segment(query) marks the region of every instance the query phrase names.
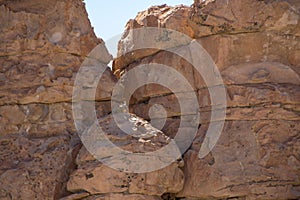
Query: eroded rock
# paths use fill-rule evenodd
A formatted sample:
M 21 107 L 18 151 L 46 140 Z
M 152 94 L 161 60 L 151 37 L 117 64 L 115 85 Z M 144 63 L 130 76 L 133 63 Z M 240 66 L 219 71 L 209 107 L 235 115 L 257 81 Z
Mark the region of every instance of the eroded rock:
M 298 152 L 299 142 L 298 134 L 299 112 L 299 63 L 297 57 L 299 50 L 299 4 L 295 1 L 262 1 L 252 0 L 240 1 L 236 0 L 232 1 L 222 0 L 202 1 L 196 1 L 191 8 L 181 7 L 156 6 L 138 14 L 136 18 L 128 23 L 124 36 L 131 40 L 126 34 L 135 28 L 147 27 L 170 28 L 184 33 L 202 45 L 212 58 L 219 70 L 224 83 L 227 95 L 227 104 L 225 125 L 218 142 L 212 151 L 206 157 L 199 159 L 198 154 L 211 120 L 211 111 L 217 107 L 210 98 L 209 87 L 191 64 L 187 63 L 185 58 L 190 58 L 193 49 L 188 47 L 192 44 L 178 44 L 177 49 L 181 48 L 185 50 L 184 58 L 178 57 L 169 52 L 163 51 L 136 51 L 132 52 L 133 57 L 128 56 L 116 58 L 113 70 L 119 77 L 138 66 L 154 63 L 164 64 L 177 70 L 193 85 L 193 89 L 185 92 L 197 92 L 201 117 L 199 130 L 190 150 L 184 154 L 185 164 L 184 170 L 186 178 L 183 190 L 174 196 L 181 198 L 194 199 L 200 198 L 275 199 L 299 198 L 299 187 L 295 183 L 299 182 Z M 133 94 L 131 111 L 146 119 L 153 120 L 150 116 L 149 111 L 154 105 L 162 105 L 166 111 L 163 130 L 169 137 L 174 138 L 178 129 L 182 117 L 176 96 L 167 88 L 152 84 L 140 88 Z M 124 44 L 122 40 L 119 44 L 120 53 L 131 48 L 129 40 Z
M 98 161 L 83 147 L 78 154 L 77 161 L 78 169 L 72 174 L 68 183 L 68 190 L 74 192 L 83 190 L 93 194 L 121 193 L 124 192 L 132 194 L 142 194 L 160 196 L 166 193 L 174 193 L 178 192 L 182 189 L 184 181 L 184 176 L 180 167 L 182 167 L 182 162 L 178 162 L 170 163 L 165 167 L 156 171 L 152 171 L 136 174 L 138 173 L 127 173 L 123 171 L 126 169 L 112 169 L 109 163 L 103 164 Z M 137 129 L 126 134 L 117 127 L 112 116 L 108 116 L 100 120 L 99 123 L 107 136 L 115 145 L 124 150 L 135 153 L 142 153 L 153 152 L 167 145 L 171 139 L 163 134 L 162 132 L 154 128 L 147 122 L 133 115 L 132 114 L 130 123 L 133 123 Z M 105 149 L 105 145 L 100 145 L 93 153 L 97 152 L 100 154 L 94 154 L 95 158 L 103 155 L 114 150 L 110 149 Z M 142 158 L 139 163 L 136 163 L 137 167 L 144 169 L 148 168 L 147 163 L 143 163 Z M 154 162 L 158 163 L 158 159 L 163 159 L 163 157 L 157 153 L 159 155 L 153 155 Z M 119 161 L 115 160 L 113 164 L 117 162 L 129 162 L 121 158 Z M 147 158 L 152 160 L 149 155 Z
M 123 172 L 127 169 L 113 169 L 97 160 L 81 144 L 77 135 L 71 110 L 73 85 L 80 66 L 88 67 L 98 62 L 106 65 L 111 58 L 101 39 L 95 38 L 82 1 L 57 0 L 51 1 L 24 0 L 18 1 L 0 0 L 0 14 L 2 21 L 0 25 L 0 191 L 0 199 L 58 199 L 113 200 L 124 199 L 149 200 L 178 198 L 183 199 L 300 199 L 299 122 L 299 85 L 300 31 L 299 20 L 300 5 L 298 0 L 244 0 L 196 0 L 191 7 L 184 6 L 170 7 L 166 5 L 152 7 L 138 14 L 136 18 L 129 21 L 119 46 L 119 58 L 114 60 L 113 73 L 120 77 L 130 70 L 142 64 L 157 63 L 168 65 L 182 74 L 192 87 L 180 93 L 194 93 L 199 102 L 200 119 L 196 138 L 190 138 L 190 119 L 182 122 L 186 132 L 178 139 L 187 143 L 188 149 L 184 153 L 183 158 L 170 163 L 163 159 L 168 165 L 158 170 L 140 173 Z M 176 136 L 183 116 L 176 97 L 170 89 L 153 84 L 141 87 L 134 93 L 130 102 L 131 120 L 126 118 L 116 123 L 111 114 L 111 93 L 117 80 L 107 68 L 96 90 L 96 110 L 100 125 L 108 139 L 121 149 L 135 153 L 152 153 L 171 143 Z M 188 46 L 198 41 L 213 59 L 224 81 L 227 96 L 226 121 L 219 141 L 209 154 L 200 159 L 198 153 L 211 121 L 211 111 L 217 107 L 210 98 L 209 89 L 203 78 L 185 58 L 199 59 L 192 56 L 194 49 Z M 165 47 L 182 53 L 183 57 L 155 48 L 137 50 L 133 52 L 135 39 L 130 30 L 144 27 L 165 28 L 185 34 L 192 41 L 177 37 L 171 38 L 172 32 L 162 32 L 155 47 Z M 113 151 L 100 144 L 98 151 L 108 155 Z M 91 88 L 86 87 L 82 92 L 83 96 L 92 94 Z M 137 163 L 137 169 L 150 167 L 143 162 Z M 87 82 L 96 77 L 95 73 L 82 79 Z M 151 35 L 141 42 L 150 42 L 157 35 Z M 193 101 L 186 96 L 184 102 L 192 107 Z M 127 133 L 120 129 L 120 125 L 132 128 Z M 149 74 L 146 70 L 143 76 L 137 76 L 135 80 L 144 79 Z M 159 165 L 154 153 L 153 164 Z M 172 85 L 178 84 L 178 80 L 173 78 Z M 83 104 L 82 109 L 88 109 L 89 104 Z M 116 164 L 124 161 L 116 159 Z

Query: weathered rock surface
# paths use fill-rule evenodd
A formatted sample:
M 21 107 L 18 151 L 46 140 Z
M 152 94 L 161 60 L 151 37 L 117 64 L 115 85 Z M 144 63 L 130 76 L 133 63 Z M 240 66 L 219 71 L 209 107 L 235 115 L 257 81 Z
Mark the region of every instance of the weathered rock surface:
M 197 136 L 182 157 L 164 168 L 147 173 L 130 173 L 120 169 L 113 169 L 98 161 L 82 145 L 75 129 L 72 111 L 72 95 L 74 82 L 80 66 L 94 66 L 94 61 L 106 64 L 111 58 L 104 45 L 93 48 L 104 42 L 94 34 L 82 1 L 60 0 L 24 0 L 16 1 L 0 0 L 0 15 L 2 20 L 0 27 L 0 200 L 17 199 L 107 200 L 210 199 L 300 199 L 300 193 L 300 100 L 300 4 L 298 0 L 196 0 L 191 7 L 184 6 L 170 7 L 165 5 L 152 7 L 138 14 L 136 18 L 129 21 L 119 46 L 119 58 L 114 60 L 113 73 L 118 77 L 142 64 L 157 63 L 170 66 L 182 75 L 191 86 L 188 90 L 180 91 L 186 105 L 193 106 L 188 94 L 194 94 L 199 102 L 200 118 Z M 117 80 L 108 68 L 102 78 L 96 92 L 96 110 L 100 125 L 110 141 L 124 150 L 138 153 L 153 152 L 169 144 L 176 136 L 180 122 L 186 129 L 190 121 L 182 121 L 182 112 L 177 97 L 171 89 L 154 83 L 144 86 L 135 91 L 130 100 L 130 111 L 136 115 L 131 115 L 135 120 L 124 119 L 123 125 L 133 124 L 132 134 L 126 134 L 118 127 L 111 114 L 111 94 Z M 227 96 L 226 120 L 221 136 L 212 151 L 206 157 L 199 159 L 198 154 L 210 123 L 212 109 L 219 107 L 210 98 L 209 89 L 201 76 L 185 58 L 194 58 L 190 41 L 172 37 L 172 31 L 165 37 L 175 39 L 166 42 L 166 46 L 181 53 L 184 58 L 158 49 L 141 49 L 131 52 L 135 40 L 129 32 L 133 29 L 143 27 L 160 27 L 179 31 L 202 45 L 212 58 L 219 70 L 224 82 Z M 147 80 L 147 70 L 142 76 L 137 76 L 135 80 Z M 178 85 L 178 81 L 171 76 L 167 78 L 174 86 Z M 99 152 L 110 153 L 104 146 L 100 146 Z M 153 39 L 154 35 L 148 35 L 143 42 Z M 90 94 L 88 88 L 81 94 Z M 139 167 L 146 167 L 144 163 L 139 163 Z M 88 76 L 85 80 L 94 79 Z
M 135 174 L 120 172 L 116 170 L 110 168 L 94 160 L 81 164 L 77 170 L 72 174 L 68 183 L 68 190 L 75 193 L 84 190 L 91 194 L 97 194 L 120 193 L 141 194 L 161 196 L 165 193 L 176 193 L 183 189 L 184 177 L 182 170 L 178 168 L 178 164 L 173 164 L 169 166 L 164 169 L 148 173 L 142 174 Z
M 147 173 L 126 173 L 108 167 L 98 161 L 83 147 L 79 153 L 76 161 L 78 168 L 70 177 L 68 184 L 68 190 L 74 192 L 83 190 L 93 194 L 120 193 L 124 192 L 132 194 L 143 194 L 160 196 L 166 193 L 176 193 L 183 189 L 184 177 L 182 170 L 178 167 L 182 167 L 183 161 L 176 162 L 160 170 Z M 99 123 L 101 127 L 109 139 L 111 141 L 117 146 L 129 152 L 140 153 L 152 152 L 158 150 L 170 142 L 170 138 L 166 136 L 160 131 L 154 128 L 147 122 L 132 115 L 130 121 L 135 124 L 136 130 L 132 130 L 132 133 L 126 134 L 118 128 L 112 116 L 110 115 L 100 120 Z M 106 149 L 104 145 L 100 145 L 95 152 L 101 151 L 101 154 L 105 154 L 106 151 L 112 151 L 112 148 Z M 139 167 L 144 169 L 148 167 L 146 163 L 138 163 Z
M 299 56 L 300 13 L 299 1 L 265 1 L 251 0 L 241 1 L 237 0 L 229 1 L 225 0 L 205 1 L 196 1 L 191 8 L 181 7 L 156 6 L 138 14 L 136 18 L 128 23 L 123 37 L 119 44 L 119 52 L 122 56 L 114 60 L 114 73 L 119 76 L 140 65 L 154 63 L 164 64 L 175 69 L 187 79 L 192 86 L 194 91 L 185 91 L 198 93 L 198 98 L 201 114 L 200 127 L 197 135 L 190 149 L 184 156 L 185 164 L 184 171 L 185 177 L 184 190 L 174 195 L 179 198 L 204 199 L 214 198 L 219 199 L 234 198 L 239 199 L 291 199 L 300 197 L 299 181 L 300 173 L 299 135 L 300 81 L 300 66 L 297 60 Z M 130 30 L 141 27 L 160 27 L 173 29 L 184 33 L 201 44 L 213 59 L 221 74 L 225 85 L 227 96 L 227 104 L 225 125 L 220 138 L 217 144 L 209 155 L 202 159 L 198 158 L 198 153 L 210 121 L 211 111 L 215 106 L 211 102 L 210 95 L 203 79 L 192 66 L 183 59 L 169 52 L 161 50 L 140 50 L 129 53 L 133 47 L 128 40 L 133 39 L 128 36 Z M 141 87 L 133 95 L 131 102 L 131 111 L 147 120 L 154 119 L 148 114 L 154 105 L 162 105 L 166 113 L 166 124 L 162 129 L 165 134 L 174 138 L 178 130 L 181 115 L 180 108 L 176 96 L 167 88 L 153 84 Z M 173 47 L 186 49 L 185 58 L 190 56 L 191 49 L 183 43 Z M 186 99 L 187 105 L 190 100 Z
M 71 167 L 72 160 L 72 149 L 75 148 L 70 146 L 70 136 L 64 135 L 54 137 L 50 137 L 46 139 L 30 139 L 16 135 L 12 136 L 1 137 L 0 143 L 1 152 L 0 162 L 1 160 L 0 173 L 0 188 L 1 193 L 0 198 L 15 199 L 49 199 L 58 198 L 63 193 L 64 184 L 68 179 L 69 168 Z
M 97 44 L 103 44 L 102 40 L 97 38 L 94 34 L 86 13 L 83 2 L 78 0 L 74 1 L 67 0 L 59 1 L 45 1 L 29 0 L 13 1 L 0 0 L 0 7 L 1 22 L 0 27 L 0 135 L 0 199 L 57 199 L 67 194 L 66 185 L 70 173 L 75 167 L 75 159 L 80 147 L 80 143 L 73 123 L 71 107 L 73 84 L 78 70 L 83 60 Z M 106 89 L 99 87 L 97 107 L 99 116 L 109 113 L 111 108 L 103 100 L 110 99 L 112 86 L 114 85 L 115 79 L 109 71 L 104 75 Z M 106 62 L 110 55 L 104 51 L 102 62 Z
M 148 27 L 159 27 L 168 28 L 182 32 L 194 39 L 199 39 L 199 41 L 212 57 L 220 69 L 232 65 L 247 62 L 278 61 L 289 66 L 300 65 L 296 60 L 299 54 L 299 7 L 297 1 L 269 1 L 247 0 L 242 2 L 238 0 L 230 1 L 225 0 L 209 1 L 203 2 L 200 0 L 195 2 L 192 8 L 182 7 L 171 8 L 167 6 L 161 6 L 153 7 L 146 11 L 141 13 L 133 20 L 128 23 L 126 29 L 124 36 L 128 33 L 128 30 L 145 26 Z M 122 61 L 122 57 L 115 60 L 115 64 L 114 69 L 117 73 L 135 60 L 151 55 L 152 54 L 139 51 L 136 53 L 130 53 L 135 56 L 130 61 L 130 56 L 126 56 L 126 61 Z M 120 45 L 121 53 L 124 48 L 121 40 Z
M 81 193 L 79 194 L 75 194 L 65 198 L 61 199 L 62 200 L 73 200 L 77 199 L 90 200 L 160 200 L 161 198 L 156 196 L 152 196 L 136 194 L 124 194 L 120 193 L 120 194 L 115 193 L 115 194 L 97 195 L 89 196 L 89 193 Z

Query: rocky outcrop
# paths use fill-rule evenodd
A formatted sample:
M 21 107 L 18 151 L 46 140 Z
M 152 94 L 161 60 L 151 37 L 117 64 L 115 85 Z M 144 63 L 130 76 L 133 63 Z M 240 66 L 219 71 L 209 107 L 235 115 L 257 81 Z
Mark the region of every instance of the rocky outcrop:
M 75 192 L 84 190 L 91 194 L 97 195 L 98 194 L 121 193 L 128 193 L 134 196 L 133 194 L 146 194 L 152 196 L 160 196 L 166 193 L 176 193 L 183 189 L 184 177 L 183 172 L 180 168 L 183 164 L 182 160 L 174 163 L 158 171 L 151 171 L 148 173 L 126 173 L 121 170 L 113 169 L 99 162 L 84 148 L 82 148 L 79 153 L 76 160 L 77 168 L 70 178 L 67 187 L 69 191 Z M 166 145 L 170 142 L 170 138 L 166 136 L 160 131 L 150 126 L 148 122 L 138 118 L 132 114 L 129 121 L 134 121 L 134 123 L 138 124 L 136 134 L 142 135 L 144 136 L 140 137 L 125 134 L 117 125 L 111 115 L 108 115 L 100 120 L 99 123 L 109 139 L 111 141 L 117 146 L 127 151 L 137 153 L 153 152 L 158 150 Z M 97 151 L 105 152 L 106 151 L 112 151 L 111 148 L 106 149 L 104 144 Z M 146 163 L 141 162 L 136 164 L 141 168 L 147 168 Z M 149 197 L 150 200 L 155 197 Z
M 74 125 L 74 117 L 72 113 L 72 94 L 76 74 L 82 64 L 90 65 L 86 58 L 95 59 L 105 65 L 112 59 L 104 47 L 99 55 L 89 54 L 98 44 L 104 44 L 94 34 L 81 0 L 54 0 L 50 1 L 24 0 L 16 1 L 0 0 L 0 29 L 0 199 L 57 199 L 68 200 L 83 199 L 87 200 L 150 199 L 296 199 L 300 198 L 300 140 L 299 136 L 300 62 L 300 5 L 298 0 L 205 0 L 196 0 L 191 7 L 182 6 L 170 7 L 165 5 L 152 7 L 138 14 L 136 18 L 129 21 L 119 45 L 119 57 L 113 61 L 113 74 L 108 68 L 104 73 L 97 88 L 95 106 L 100 125 L 110 141 L 120 148 L 135 153 L 153 152 L 171 143 L 175 137 L 184 144 L 190 141 L 189 126 L 195 118 L 184 118 L 192 113 L 182 113 L 182 106 L 173 90 L 155 83 L 137 88 L 130 100 L 131 119 L 123 119 L 125 123 L 133 124 L 132 135 L 123 133 L 111 114 L 111 96 L 117 80 L 127 72 L 143 64 L 159 63 L 169 66 L 181 74 L 191 87 L 180 93 L 187 109 L 192 111 L 194 102 L 190 95 L 195 95 L 199 103 L 200 115 L 196 136 L 186 148 L 180 149 L 183 156 L 168 166 L 155 171 L 139 173 L 128 172 L 124 169 L 112 169 L 95 159 L 81 143 Z M 227 106 L 224 127 L 216 145 L 210 153 L 201 159 L 197 156 L 211 122 L 211 111 L 219 106 L 211 99 L 209 88 L 195 68 L 186 58 L 198 59 L 192 56 L 194 42 L 199 42 L 212 58 L 219 70 L 225 85 Z M 164 32 L 157 42 L 167 42 L 167 48 L 182 53 L 183 58 L 169 51 L 152 48 L 130 51 L 134 48 L 131 30 L 143 27 L 156 27 L 167 28 L 171 32 Z M 193 40 L 168 41 L 172 36 L 172 30 L 181 32 Z M 133 78 L 136 82 L 150 80 L 152 74 L 145 71 Z M 179 90 L 183 89 L 170 73 L 166 79 Z M 180 125 L 183 125 L 184 133 L 181 137 L 176 136 Z M 156 36 L 150 35 L 143 38 L 145 42 Z M 98 151 L 110 153 L 104 146 Z M 139 167 L 147 167 L 145 163 L 139 163 Z
M 244 1 L 234 0 L 218 0 L 214 1 L 195 1 L 192 8 L 180 6 L 178 7 L 156 6 L 138 14 L 134 20 L 129 21 L 122 39 L 119 44 L 119 53 L 120 57 L 115 60 L 113 70 L 116 75 L 120 76 L 140 65 L 146 65 L 150 63 L 157 63 L 170 66 L 178 71 L 189 81 L 198 97 L 201 112 L 200 129 L 191 147 L 184 155 L 185 164 L 184 169 L 185 178 L 184 189 L 175 195 L 179 198 L 208 198 L 224 199 L 228 198 L 247 199 L 288 199 L 299 198 L 300 194 L 299 185 L 299 126 L 299 71 L 299 59 L 300 9 L 298 1 L 268 1 L 248 0 Z M 153 49 L 138 50 L 130 52 L 131 47 L 129 40 L 133 40 L 130 31 L 142 27 L 162 27 L 182 32 L 201 44 L 214 60 L 222 76 L 226 88 L 227 98 L 226 120 L 220 139 L 209 155 L 202 159 L 198 159 L 198 153 L 210 121 L 210 113 L 212 106 L 207 87 L 193 66 L 184 59 L 165 50 Z M 134 94 L 131 100 L 131 111 L 144 118 L 150 120 L 148 111 L 155 105 L 160 104 L 165 108 L 167 117 L 163 132 L 173 138 L 178 130 L 181 115 L 178 101 L 172 91 L 158 85 L 148 85 L 139 88 Z M 175 34 L 171 30 L 169 35 Z M 187 51 L 186 56 L 191 55 Z
M 184 178 L 182 169 L 183 161 L 178 161 L 165 169 L 147 174 L 129 174 L 112 169 L 102 164 L 90 155 L 82 145 L 75 128 L 72 112 L 72 95 L 75 78 L 79 68 L 87 57 L 96 56 L 97 61 L 106 64 L 110 61 L 111 57 L 105 49 L 100 49 L 100 56 L 98 50 L 94 48 L 104 42 L 95 36 L 88 20 L 84 5 L 81 1 L 38 1 L 32 0 L 14 2 L 8 1 L 0 1 L 1 19 L 5 23 L 1 23 L 0 56 L 0 89 L 1 93 L 0 102 L 0 199 L 136 199 L 158 199 L 165 193 L 176 193 L 183 189 Z M 156 150 L 169 143 L 169 138 L 160 131 L 154 128 L 147 122 L 140 119 L 135 122 L 145 126 L 146 130 L 142 128 L 138 132 L 147 134 L 147 140 L 138 140 L 122 133 L 113 122 L 111 115 L 105 116 L 111 112 L 110 105 L 111 92 L 116 79 L 108 68 L 104 73 L 97 88 L 95 100 L 97 117 L 107 116 L 99 121 L 101 125 L 106 126 L 106 132 L 111 135 L 110 139 L 125 149 L 136 152 L 151 151 Z M 89 54 L 93 49 L 97 54 Z M 149 133 L 154 134 L 149 138 Z
M 74 160 L 81 145 L 73 123 L 71 107 L 73 84 L 77 72 L 86 55 L 98 44 L 104 43 L 95 37 L 83 4 L 80 0 L 72 1 L 68 0 L 58 1 L 42 1 L 34 0 L 10 1 L 0 0 L 0 14 L 1 18 L 0 33 L 0 144 L 0 199 L 57 199 L 66 194 L 66 183 L 72 170 L 75 166 Z M 106 89 L 99 89 L 99 115 L 103 115 L 109 111 L 103 101 L 109 99 L 111 95 L 111 89 L 114 84 L 115 80 L 112 74 L 107 73 L 105 77 L 107 81 Z

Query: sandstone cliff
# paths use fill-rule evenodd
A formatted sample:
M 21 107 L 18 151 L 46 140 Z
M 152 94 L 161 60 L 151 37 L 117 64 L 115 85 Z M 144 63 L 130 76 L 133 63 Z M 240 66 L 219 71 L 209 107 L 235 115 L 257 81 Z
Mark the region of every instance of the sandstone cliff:
M 89 21 L 82 1 L 78 0 L 74 1 L 68 0 L 41 1 L 35 0 L 10 1 L 0 0 L 0 7 L 1 22 L 0 27 L 0 91 L 1 95 L 0 102 L 0 199 L 57 199 L 66 193 L 66 182 L 69 178 L 69 174 L 75 166 L 74 162 L 80 143 L 72 119 L 71 104 L 73 85 L 76 73 L 86 55 L 98 44 L 104 42 L 96 38 Z M 107 88 L 99 96 L 99 106 L 102 100 L 110 98 L 109 84 L 115 82 L 112 75 L 107 74 Z
M 168 88 L 153 84 L 141 87 L 132 95 L 129 109 L 139 117 L 133 116 L 138 124 L 147 124 L 150 119 L 155 128 L 150 125 L 146 132 L 156 132 L 146 143 L 121 133 L 111 116 L 110 100 L 114 85 L 124 73 L 142 64 L 161 63 L 171 67 L 181 73 L 193 88 L 185 92 L 197 94 L 200 110 L 199 128 L 195 139 L 184 153 L 183 158 L 162 169 L 147 173 L 128 173 L 109 168 L 98 161 L 83 147 L 75 129 L 72 111 L 72 93 L 77 71 L 94 47 L 103 43 L 102 39 L 97 39 L 90 24 L 82 1 L 78 0 L 24 0 L 16 1 L 0 0 L 0 13 L 2 21 L 0 27 L 0 199 L 83 199 L 88 200 L 151 199 L 296 199 L 300 198 L 300 106 L 300 5 L 298 0 L 244 0 L 195 0 L 193 7 L 180 6 L 176 7 L 156 6 L 139 13 L 135 19 L 129 21 L 119 46 L 119 58 L 114 60 L 113 72 L 106 70 L 97 89 L 96 106 L 99 123 L 115 144 L 124 149 L 137 152 L 152 151 L 169 143 L 178 131 L 182 115 L 177 98 Z M 131 52 L 129 30 L 143 27 L 159 27 L 180 31 L 201 44 L 210 55 L 221 73 L 227 94 L 226 120 L 221 136 L 213 150 L 201 160 L 198 153 L 210 123 L 211 112 L 214 107 L 207 88 L 201 76 L 187 60 L 164 50 L 152 49 L 144 49 Z M 155 113 L 149 117 L 149 110 L 156 105 L 163 105 L 166 112 L 166 124 L 160 128 L 160 118 L 155 118 Z M 100 61 L 105 65 L 112 57 L 103 49 Z M 184 100 L 187 105 L 192 102 L 187 96 Z M 185 52 L 188 57 L 193 50 L 189 49 Z M 137 81 L 142 77 L 136 76 Z
M 187 197 L 204 198 L 278 199 L 288 199 L 299 198 L 299 83 L 300 34 L 299 13 L 299 1 L 264 1 L 248 0 L 244 1 L 234 0 L 217 0 L 215 1 L 196 1 L 191 8 L 181 6 L 173 8 L 166 6 L 156 6 L 138 14 L 136 18 L 128 22 L 124 36 L 119 45 L 119 52 L 122 56 L 114 61 L 114 73 L 119 76 L 141 64 L 158 63 L 173 67 L 181 73 L 190 83 L 198 94 L 201 113 L 200 129 L 192 146 L 184 156 L 185 164 L 184 168 L 185 180 L 183 190 L 174 196 L 181 198 Z M 217 65 L 225 84 L 227 95 L 227 104 L 225 125 L 220 139 L 211 153 L 205 159 L 198 159 L 197 154 L 208 126 L 207 122 L 210 116 L 207 112 L 211 110 L 211 102 L 206 88 L 198 73 L 186 60 L 166 51 L 154 49 L 140 50 L 124 55 L 124 51 L 130 52 L 131 45 L 128 48 L 129 30 L 142 27 L 160 27 L 176 30 L 184 33 L 199 42 L 209 53 Z M 168 135 L 172 136 L 179 126 L 180 108 L 173 106 L 168 110 L 169 106 L 178 104 L 175 96 L 167 88 L 151 85 L 139 89 L 134 95 L 132 102 L 132 112 L 149 120 L 148 111 L 155 104 L 163 104 L 167 111 L 167 123 L 162 130 Z

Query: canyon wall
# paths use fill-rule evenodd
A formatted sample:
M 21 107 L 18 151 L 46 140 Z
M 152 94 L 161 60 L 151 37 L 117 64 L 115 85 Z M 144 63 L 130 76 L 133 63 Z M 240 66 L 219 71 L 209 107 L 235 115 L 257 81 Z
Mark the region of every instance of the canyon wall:
M 184 188 L 174 196 L 179 198 L 190 197 L 207 199 L 212 198 L 271 199 L 288 199 L 299 198 L 299 118 L 299 73 L 300 43 L 299 2 L 295 1 L 217 0 L 215 1 L 195 1 L 192 7 L 179 6 L 174 8 L 166 6 L 156 6 L 138 14 L 136 18 L 128 22 L 124 35 L 119 44 L 120 57 L 114 61 L 114 73 L 119 76 L 142 64 L 157 63 L 173 67 L 180 72 L 191 85 L 198 96 L 201 118 L 200 122 L 201 126 L 191 148 L 184 155 L 185 165 L 183 169 L 185 176 Z M 185 59 L 164 50 L 138 50 L 133 53 L 123 55 L 124 51 L 130 52 L 131 47 L 127 41 L 131 39 L 130 30 L 143 27 L 158 27 L 171 29 L 184 33 L 201 44 L 211 56 L 218 68 L 224 81 L 227 95 L 227 104 L 225 125 L 219 141 L 210 154 L 203 159 L 197 157 L 202 142 L 208 127 L 212 106 L 209 94 L 200 75 L 190 63 Z M 138 115 L 149 120 L 148 109 L 157 104 L 163 105 L 167 112 L 167 120 L 162 132 L 172 137 L 178 130 L 181 115 L 176 96 L 166 88 L 155 85 L 147 85 L 136 91 L 133 96 L 131 110 Z M 185 52 L 186 58 L 193 52 Z M 185 102 L 189 104 L 188 97 Z M 170 31 L 170 35 L 175 34 Z
M 100 125 L 116 145 L 129 151 L 138 152 L 147 152 L 156 150 L 169 143 L 175 137 L 181 122 L 182 115 L 176 95 L 168 88 L 153 84 L 141 87 L 131 96 L 129 108 L 136 124 L 146 124 L 146 128 L 139 131 L 146 134 L 153 133 L 148 142 L 123 134 L 112 119 L 110 100 L 115 83 L 129 70 L 143 64 L 157 63 L 167 65 L 180 72 L 193 89 L 184 92 L 196 94 L 200 109 L 200 119 L 197 134 L 192 143 L 180 159 L 166 167 L 153 172 L 143 173 L 122 172 L 108 167 L 95 159 L 82 144 L 74 124 L 74 116 L 72 112 L 72 94 L 77 72 L 84 61 L 94 56 L 101 64 L 107 64 L 112 58 L 104 47 L 96 55 L 89 53 L 98 45 L 104 45 L 103 41 L 95 36 L 83 4 L 82 0 L 54 0 L 50 1 L 24 0 L 16 1 L 0 0 L 0 13 L 2 21 L 0 25 L 0 189 L 0 199 L 83 199 L 88 200 L 151 199 L 300 199 L 300 119 L 299 115 L 300 85 L 300 5 L 298 0 L 277 1 L 273 0 L 210 0 L 204 1 L 196 0 L 191 7 L 184 6 L 170 7 L 165 5 L 152 7 L 145 11 L 139 13 L 135 19 L 129 21 L 119 45 L 119 57 L 114 60 L 112 71 L 107 68 L 100 81 L 95 98 L 95 106 Z M 214 106 L 203 78 L 187 60 L 166 50 L 150 49 L 142 49 L 131 52 L 130 30 L 144 27 L 165 28 L 180 32 L 202 45 L 212 58 L 219 70 L 225 85 L 227 106 L 224 128 L 216 145 L 208 155 L 200 159 L 198 153 L 210 124 L 211 112 Z M 163 126 L 159 128 L 161 118 L 149 115 L 149 109 L 161 104 L 166 112 L 166 120 Z M 188 58 L 192 53 L 193 49 L 185 48 L 184 54 Z M 179 49 L 190 44 L 177 44 L 169 48 Z M 192 102 L 187 96 L 184 100 L 187 105 Z M 142 79 L 137 75 L 136 80 Z M 151 120 L 152 127 L 147 121 Z
M 84 5 L 81 0 L 54 0 L 44 1 L 34 0 L 10 1 L 0 0 L 0 7 L 1 22 L 0 27 L 0 95 L 0 190 L 0 199 L 58 199 L 62 196 L 67 194 L 66 185 L 70 173 L 75 167 L 74 160 L 81 145 L 73 122 L 71 108 L 73 85 L 77 71 L 87 54 L 98 44 L 104 43 L 96 37 L 88 19 Z M 110 99 L 110 88 L 114 85 L 115 79 L 109 71 L 105 76 L 107 80 L 106 88 L 100 91 L 98 101 L 99 109 L 104 108 L 103 113 L 107 112 L 104 100 Z

